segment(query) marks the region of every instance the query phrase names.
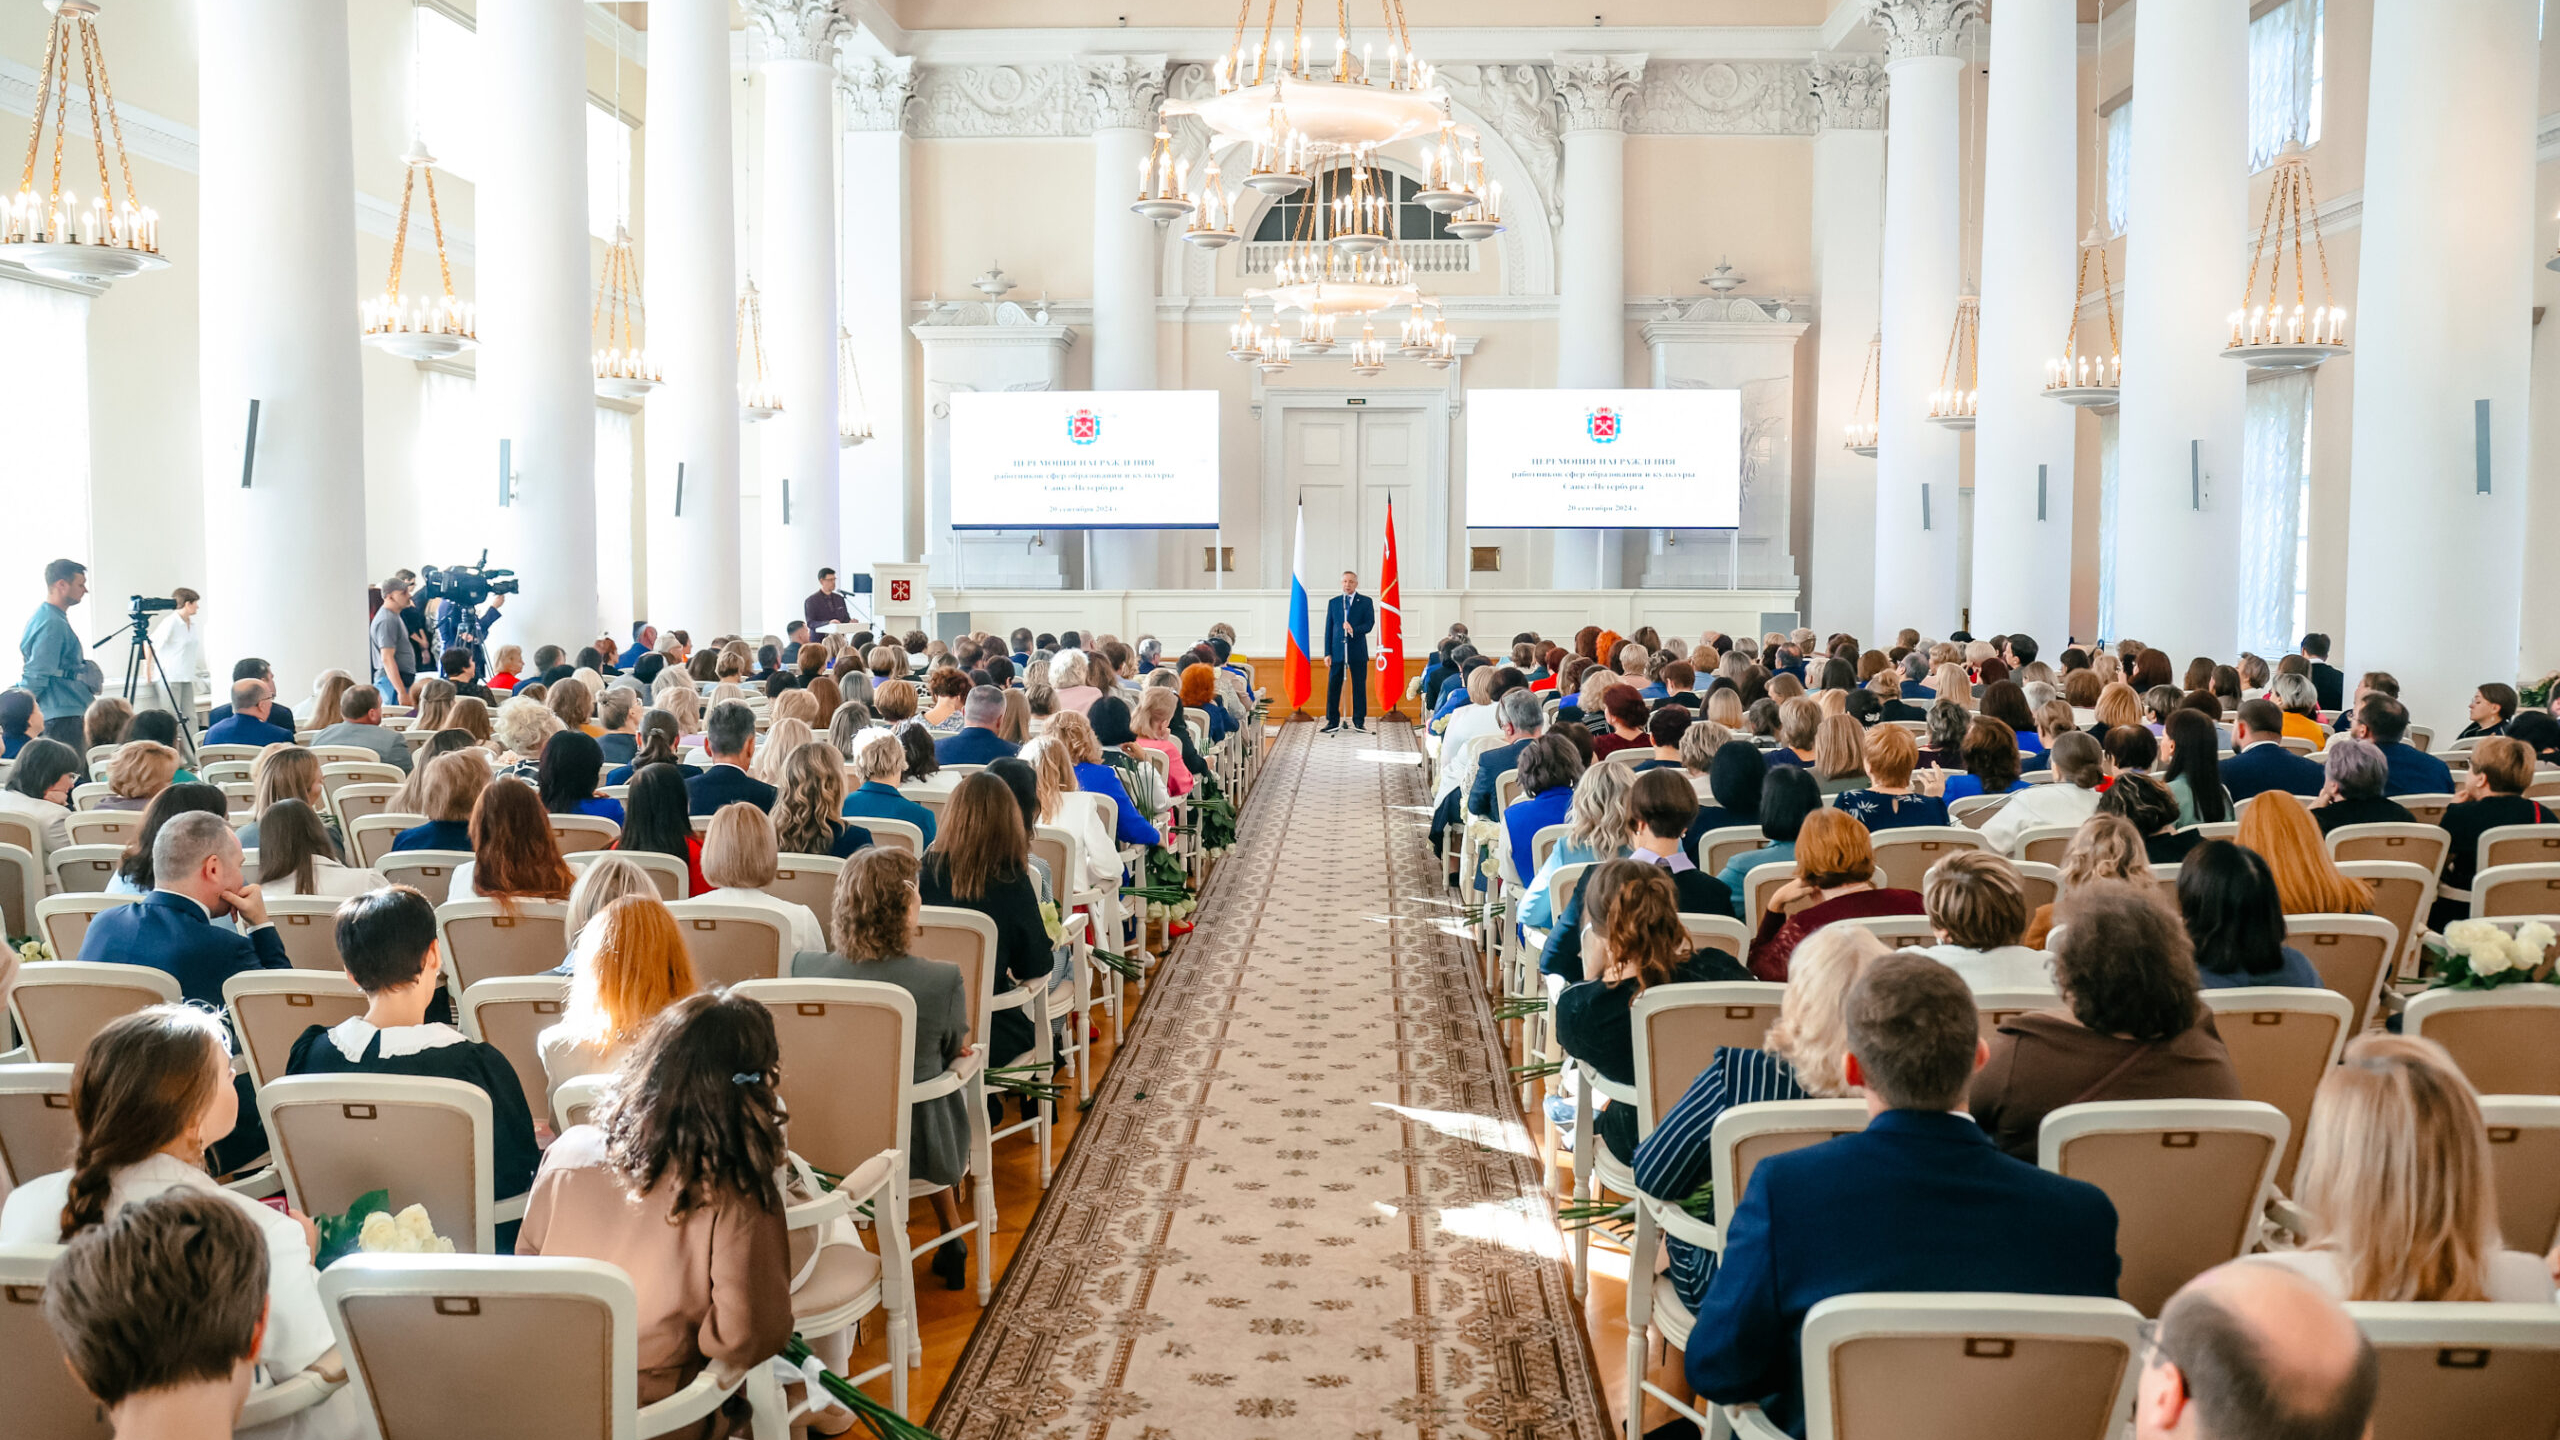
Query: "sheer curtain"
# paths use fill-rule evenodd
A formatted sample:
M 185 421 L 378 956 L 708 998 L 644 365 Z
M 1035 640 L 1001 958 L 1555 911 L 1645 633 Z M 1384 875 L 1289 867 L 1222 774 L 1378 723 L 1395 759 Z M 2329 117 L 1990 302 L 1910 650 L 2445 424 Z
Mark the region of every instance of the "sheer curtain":
M 594 482 L 597 510 L 599 612 L 608 632 L 627 646 L 636 607 L 633 523 L 633 415 L 600 404 L 595 410 Z
M 2289 653 L 2295 634 L 2296 570 L 2307 460 L 2313 374 L 2306 369 L 2249 384 L 2245 420 L 2241 537 L 2240 646 L 2263 656 Z
M 5 636 L 8 673 L 16 673 L 16 627 L 43 596 L 42 570 L 52 559 L 68 557 L 92 564 L 86 335 L 89 301 L 84 295 L 0 278 L 0 369 L 0 446 L 6 449 L 6 523 L 0 523 L 0 602 L 11 625 Z
M 2249 99 L 2248 108 L 2249 166 L 2253 173 L 2272 164 L 2288 140 L 2298 138 L 2307 146 L 2318 142 L 2321 133 L 2322 39 L 2325 0 L 2287 0 L 2253 19 L 2249 32 Z
M 2117 639 L 2115 596 L 2118 571 L 2117 548 L 2119 504 L 2119 411 L 2112 409 L 2099 415 L 2100 496 L 2099 501 L 2099 572 L 2097 602 L 2097 636 L 2106 642 Z

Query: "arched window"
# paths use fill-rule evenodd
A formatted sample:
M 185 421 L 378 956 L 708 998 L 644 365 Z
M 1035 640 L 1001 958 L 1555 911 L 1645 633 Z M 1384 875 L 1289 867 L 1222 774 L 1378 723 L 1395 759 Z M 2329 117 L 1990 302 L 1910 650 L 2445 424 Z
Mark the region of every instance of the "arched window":
M 1379 173 L 1392 183 L 1398 204 L 1398 237 L 1403 240 L 1444 240 L 1452 238 L 1447 227 L 1447 217 L 1416 202 L 1413 198 L 1421 187 L 1415 179 L 1381 169 Z M 1315 201 L 1319 189 L 1314 187 L 1280 198 L 1264 214 L 1251 240 L 1258 242 L 1283 242 L 1299 236 L 1306 208 Z M 1338 183 L 1348 186 L 1347 177 Z

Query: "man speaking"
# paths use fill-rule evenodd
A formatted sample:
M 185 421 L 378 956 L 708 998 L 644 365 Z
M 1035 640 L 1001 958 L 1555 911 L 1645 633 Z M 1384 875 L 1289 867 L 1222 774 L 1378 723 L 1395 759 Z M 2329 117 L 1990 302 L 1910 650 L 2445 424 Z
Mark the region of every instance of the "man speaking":
M 1346 683 L 1351 692 L 1354 730 L 1364 733 L 1368 686 L 1368 638 L 1375 625 L 1375 605 L 1369 597 L 1359 594 L 1357 572 L 1345 571 L 1342 576 L 1341 593 L 1328 601 L 1325 625 L 1329 674 L 1326 716 L 1322 734 L 1340 729 L 1340 703 Z

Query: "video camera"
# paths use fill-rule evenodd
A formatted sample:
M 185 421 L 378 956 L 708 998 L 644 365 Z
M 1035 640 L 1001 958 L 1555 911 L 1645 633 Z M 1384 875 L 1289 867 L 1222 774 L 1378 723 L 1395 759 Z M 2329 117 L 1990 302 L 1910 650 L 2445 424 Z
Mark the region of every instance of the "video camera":
M 167 597 L 147 597 L 134 594 L 130 601 L 130 612 L 135 615 L 139 615 L 158 612 L 173 611 L 178 608 L 178 603 L 175 599 Z
M 443 599 L 468 607 L 477 607 L 492 594 L 509 595 L 518 593 L 520 583 L 512 570 L 487 568 L 485 548 L 477 563 L 440 568 L 431 566 L 422 567 L 419 600 Z

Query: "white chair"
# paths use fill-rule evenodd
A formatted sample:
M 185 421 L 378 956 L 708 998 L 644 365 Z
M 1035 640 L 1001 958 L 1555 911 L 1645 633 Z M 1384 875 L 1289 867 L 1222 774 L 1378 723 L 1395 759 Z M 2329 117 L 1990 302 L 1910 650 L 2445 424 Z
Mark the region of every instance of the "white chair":
M 1744 877 L 1743 923 L 1756 930 L 1768 911 L 1770 899 L 1777 891 L 1796 878 L 1796 866 L 1791 862 L 1772 862 L 1753 867 Z
M 2482 1097 L 2480 1104 L 2488 1132 L 2501 1226 L 2507 1248 L 2538 1255 L 2547 1254 L 2560 1237 L 2560 1097 L 2494 1095 Z
M 2420 823 L 2434 825 L 2440 824 L 2444 811 L 2457 801 L 2454 795 L 2443 793 L 2432 794 L 2402 795 L 2393 798 Z
M 298 740 L 324 764 L 366 764 L 385 763 L 379 753 L 369 747 L 352 745 L 320 745 Z
M 2404 1034 L 2442 1043 L 2478 1093 L 2485 1095 L 2560 1095 L 2560 985 L 2519 983 L 2488 990 L 2432 989 L 2412 997 L 2403 1015 Z
M 71 808 L 76 812 L 91 812 L 106 799 L 113 795 L 112 787 L 104 782 L 87 782 L 75 785 L 70 797 Z
M 2392 920 L 2379 915 L 2305 914 L 2286 917 L 2286 943 L 2309 959 L 2325 986 L 2348 999 L 2354 1005 L 2353 1032 L 2360 1032 L 2372 1023 L 2386 982 L 2392 974 L 2401 944 L 2401 932 Z
M 2410 861 L 2341 861 L 2337 866 L 2343 876 L 2364 881 L 2375 895 L 2374 914 L 2390 920 L 2401 935 L 2400 966 L 2405 967 L 2414 961 L 2421 937 L 2427 933 L 2428 916 L 2437 894 L 2438 874 Z
M 548 1114 L 551 1089 L 539 1052 L 539 1036 L 564 1015 L 571 982 L 563 976 L 535 975 L 486 978 L 464 988 L 457 1009 L 460 1029 L 471 1038 L 493 1045 L 508 1059 L 527 1098 L 542 1096 L 547 1102 L 537 1113 Z
M 613 1077 L 608 1073 L 566 1078 L 551 1089 L 550 1101 L 555 1133 L 588 1121 L 596 1104 L 601 1100 Z
M 386 853 L 373 867 L 392 885 L 408 885 L 422 892 L 430 902 L 441 906 L 449 897 L 453 870 L 474 857 L 466 851 L 411 850 Z
M 329 806 L 336 812 L 342 829 L 356 820 L 365 816 L 390 812 L 391 805 L 402 786 L 385 782 L 358 782 L 342 784 L 327 796 Z
M 2379 1385 L 2369 1433 L 2370 1440 L 2440 1440 L 2444 1437 L 2495 1440 L 2560 1433 L 2560 1307 L 2544 1304 L 2350 1302 L 2346 1307 L 2373 1348 L 2379 1363 Z
M 1914 826 L 1888 829 L 1871 836 L 1878 887 L 1920 891 L 1927 870 L 1946 855 L 1964 849 L 1990 851 L 1989 843 L 1976 831 L 1960 826 Z
M 771 909 L 696 898 L 672 903 L 669 908 L 677 920 L 699 984 L 705 989 L 783 976 L 794 952 L 790 922 Z
M 1078 1083 L 1080 1098 L 1090 1094 L 1089 1016 L 1096 1005 L 1111 1013 L 1116 1044 L 1123 1034 L 1123 987 L 1117 974 L 1097 968 L 1090 957 L 1094 948 L 1118 933 L 1117 880 L 1108 885 L 1084 883 L 1088 864 L 1078 836 L 1058 826 L 1036 826 L 1030 842 L 1031 852 L 1048 865 L 1059 908 L 1062 940 L 1073 946 L 1073 958 L 1067 979 L 1051 984 L 1050 1011 L 1066 1013 L 1066 1060 Z
M 2501 866 L 2560 863 L 2560 825 L 2513 825 L 2490 828 L 2479 836 L 2475 872 L 2484 872 Z
M 125 810 L 100 810 L 73 814 L 65 823 L 69 843 L 74 846 L 112 846 L 121 849 L 139 835 L 143 826 L 143 812 Z
M 0 1064 L 0 1180 L 12 1187 L 68 1166 L 79 1136 L 70 1096 L 75 1065 L 71 1062 Z
M 689 869 L 685 860 L 659 852 L 609 850 L 587 850 L 565 853 L 562 858 L 573 872 L 581 873 L 594 864 L 608 856 L 631 862 L 650 874 L 660 893 L 661 899 L 670 902 L 687 898 L 690 887 Z
M 67 960 L 24 966 L 8 996 L 8 1010 L 27 1060 L 41 1063 L 76 1062 L 98 1031 L 117 1018 L 154 1005 L 179 1003 L 184 997 L 176 976 L 149 966 Z
M 57 846 L 47 858 L 57 891 L 63 893 L 102 893 L 122 862 L 122 846 L 109 844 Z
M 346 902 L 343 898 L 323 896 L 274 896 L 266 899 L 268 914 L 295 969 L 338 972 L 343 963 L 335 942 L 337 912 Z
M 253 1084 L 263 1085 L 284 1075 L 292 1046 L 313 1024 L 326 1028 L 365 1013 L 369 1001 L 344 971 L 288 970 L 247 970 L 226 978 L 221 992 Z
M 1710 874 L 1718 874 L 1735 856 L 1765 847 L 1769 842 L 1757 824 L 1715 828 L 1702 834 L 1697 849 L 1698 867 Z
M 811 911 L 832 944 L 833 936 L 833 899 L 837 881 L 847 862 L 834 856 L 786 852 L 779 855 L 776 877 L 771 885 L 764 887 L 767 893 L 801 904 Z
M 2034 826 L 2022 830 L 2014 842 L 2012 853 L 2019 860 L 2054 865 L 2059 863 L 2073 838 L 2077 835 L 2079 826 Z
M 1875 935 L 1891 949 L 1913 945 L 1930 945 L 1936 943 L 1936 929 L 1933 921 L 1927 915 L 1895 915 L 1891 916 L 1847 917 L 1830 923 L 1866 930 Z
M 566 928 L 567 908 L 565 902 L 501 901 L 475 898 L 449 901 L 437 907 L 436 914 L 448 987 L 457 997 L 473 983 L 493 977 L 537 975 L 559 966 L 570 952 Z
M 2204 990 L 2199 995 L 2214 1017 L 2245 1098 L 2272 1106 L 2284 1114 L 2290 1126 L 2274 1178 L 2276 1188 L 2289 1194 L 2317 1088 L 2341 1056 L 2345 1043 L 2359 1030 L 2357 1002 L 2333 990 L 2285 986 L 2252 986 Z
M 1679 917 L 1693 951 L 1711 949 L 1723 951 L 1739 962 L 1746 959 L 1753 934 L 1751 929 L 1728 915 L 1681 912 Z
M 259 1087 L 257 1099 L 276 1170 L 293 1208 L 307 1214 L 342 1214 L 370 1190 L 387 1189 L 393 1210 L 422 1204 L 437 1234 L 452 1240 L 457 1250 L 478 1255 L 495 1254 L 495 1226 L 524 1216 L 525 1196 L 498 1199 L 493 1192 L 493 1109 L 486 1091 L 457 1079 L 372 1073 L 281 1076 Z
M 922 909 L 916 954 L 922 958 L 942 960 L 960 967 L 969 999 L 971 1040 L 986 1064 L 997 1059 L 989 1051 L 990 1020 L 1001 999 L 992 988 L 997 969 L 998 939 L 991 919 L 974 911 L 929 906 Z M 1042 1184 L 1047 1185 L 1045 1108 L 1031 1121 L 1020 1121 L 999 1131 L 988 1117 L 983 1067 L 973 1073 L 968 1094 L 971 1145 L 970 1172 L 987 1182 L 972 1186 L 977 1292 L 981 1307 L 989 1303 L 992 1292 L 992 1239 L 997 1223 L 997 1200 L 992 1182 L 994 1141 L 1035 1126 L 1043 1149 Z M 1041 990 L 1035 1030 L 1042 1052 L 1046 1050 L 1045 990 Z
M 2041 907 L 2056 903 L 2061 889 L 2060 871 L 2056 865 L 2037 861 L 2016 860 L 2011 863 L 2018 873 L 2030 917 Z
M 2476 918 L 2560 912 L 2560 863 L 2507 864 L 2476 873 L 2471 888 L 2471 915 Z
M 2431 824 L 2384 822 L 2337 827 L 2326 835 L 2325 841 L 2332 860 L 2341 863 L 2353 861 L 2384 860 L 2415 863 L 2431 874 L 2440 873 L 2450 848 L 2451 836 L 2439 825 Z
M 197 753 L 199 764 L 197 774 L 205 776 L 207 768 L 214 764 L 233 762 L 253 762 L 264 747 L 246 744 L 232 743 L 199 746 Z M 240 773 L 245 777 L 245 770 Z
M 89 926 L 96 916 L 122 905 L 140 903 L 142 896 L 96 893 L 47 896 L 34 903 L 33 932 L 45 941 L 59 960 L 78 959 Z
M 550 830 L 562 854 L 611 849 L 620 836 L 621 827 L 617 822 L 602 816 L 552 814 L 547 817 Z
M 1986 1044 L 1990 1043 L 1999 1026 L 2024 1014 L 2049 1012 L 2068 1014 L 2068 1007 L 2058 990 L 2039 988 L 1974 991 L 1973 996 L 1977 1012 L 1979 1034 Z
M 0 924 L 5 924 L 7 935 L 28 935 L 37 903 L 47 894 L 46 868 L 38 863 L 32 849 L 22 845 L 0 843 Z
M 1998 795 L 1977 795 L 1960 798 L 1947 808 L 1951 820 L 1959 827 L 1978 830 L 2009 803 L 2012 796 L 2006 793 Z
M 351 816 L 341 812 L 343 831 L 347 848 L 355 854 L 355 863 L 362 867 L 379 869 L 383 859 L 391 853 L 399 833 L 426 824 L 426 817 L 417 814 L 394 812 L 385 809 Z
M 2258 1237 L 2257 1227 L 2292 1127 L 2283 1112 L 2270 1104 L 2243 1101 L 2098 1101 L 2063 1106 L 2046 1114 L 2038 1133 L 2038 1162 L 2047 1171 L 2096 1184 L 2115 1205 L 2120 1258 L 2119 1295 L 2146 1315 L 2155 1315 L 2181 1284 L 2208 1269 L 2247 1253 Z
M 399 768 L 377 760 L 353 763 L 322 763 L 320 775 L 324 797 L 333 797 L 339 789 L 352 784 L 386 784 L 396 787 L 407 778 Z
M 925 847 L 921 828 L 911 822 L 883 817 L 865 817 L 853 817 L 851 823 L 858 824 L 870 833 L 876 845 L 905 849 L 909 854 L 921 856 Z

